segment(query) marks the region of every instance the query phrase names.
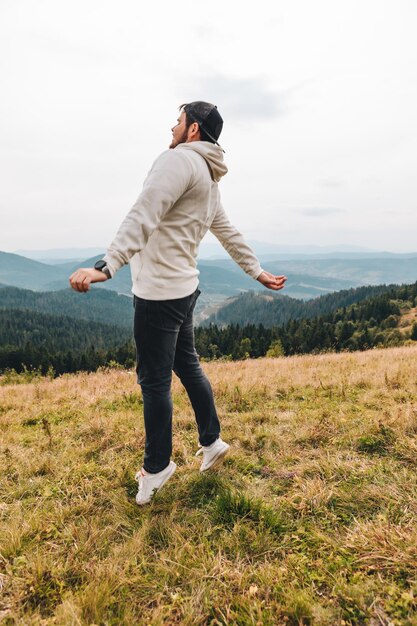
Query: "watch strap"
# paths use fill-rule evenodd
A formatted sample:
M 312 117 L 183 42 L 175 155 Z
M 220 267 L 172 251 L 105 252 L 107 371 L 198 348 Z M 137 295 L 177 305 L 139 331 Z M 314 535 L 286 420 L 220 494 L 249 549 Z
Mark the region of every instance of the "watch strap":
M 106 262 L 103 260 L 99 260 L 95 263 L 94 267 L 95 269 L 104 273 L 107 277 L 107 278 L 111 278 L 111 275 L 108 267 Z

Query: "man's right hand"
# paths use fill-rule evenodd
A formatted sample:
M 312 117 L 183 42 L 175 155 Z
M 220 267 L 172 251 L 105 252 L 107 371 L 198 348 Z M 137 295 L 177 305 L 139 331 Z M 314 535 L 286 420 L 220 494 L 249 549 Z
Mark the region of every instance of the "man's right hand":
M 87 292 L 89 289 L 91 283 L 102 282 L 106 281 L 108 279 L 105 273 L 101 271 L 94 268 L 79 268 L 70 276 L 69 281 L 72 288 L 77 291 L 82 292 Z
M 265 271 L 264 271 L 258 276 L 257 280 L 267 288 L 274 290 L 279 290 L 284 288 L 287 277 L 283 275 L 277 276 Z

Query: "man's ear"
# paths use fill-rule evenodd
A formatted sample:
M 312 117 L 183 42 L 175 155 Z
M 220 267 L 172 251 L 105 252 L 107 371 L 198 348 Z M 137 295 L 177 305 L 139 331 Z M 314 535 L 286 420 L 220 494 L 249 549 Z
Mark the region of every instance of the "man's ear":
M 200 133 L 199 124 L 198 126 L 197 122 L 193 122 L 189 128 L 190 128 L 191 132 L 190 134 L 191 138 L 195 139 L 200 138 Z

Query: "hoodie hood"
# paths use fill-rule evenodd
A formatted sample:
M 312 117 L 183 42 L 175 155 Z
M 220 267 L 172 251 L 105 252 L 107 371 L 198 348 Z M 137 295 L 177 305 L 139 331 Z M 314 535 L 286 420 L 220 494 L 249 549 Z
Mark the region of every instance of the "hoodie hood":
M 194 142 L 182 143 L 175 148 L 177 150 L 191 150 L 199 154 L 206 160 L 214 181 L 219 182 L 222 177 L 227 173 L 228 169 L 223 160 L 223 150 L 218 145 L 205 141 L 192 141 Z

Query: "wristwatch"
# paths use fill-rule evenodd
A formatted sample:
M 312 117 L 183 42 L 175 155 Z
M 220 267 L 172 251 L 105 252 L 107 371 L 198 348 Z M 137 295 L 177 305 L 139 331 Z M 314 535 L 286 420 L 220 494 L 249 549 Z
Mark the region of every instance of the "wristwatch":
M 102 260 L 98 260 L 95 264 L 94 267 L 95 269 L 100 271 L 104 273 L 107 277 L 109 280 L 111 277 L 111 275 L 109 269 L 108 269 L 106 261 Z

